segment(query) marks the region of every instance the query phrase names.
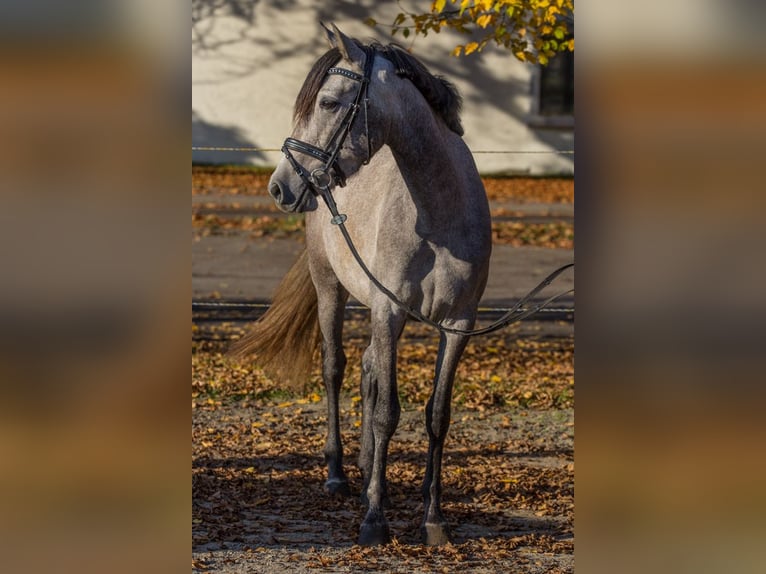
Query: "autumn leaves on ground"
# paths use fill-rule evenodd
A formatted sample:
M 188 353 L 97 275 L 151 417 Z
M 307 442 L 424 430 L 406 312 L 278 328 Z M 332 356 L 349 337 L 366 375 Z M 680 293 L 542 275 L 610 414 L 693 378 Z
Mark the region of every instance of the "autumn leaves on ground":
M 192 215 L 192 227 L 195 233 L 203 235 L 222 234 L 236 230 L 249 232 L 252 238 L 300 237 L 303 232 L 303 215 L 287 216 L 280 213 L 271 202 L 252 203 L 252 198 L 267 198 L 266 187 L 270 174 L 252 169 L 196 167 L 193 170 L 192 195 L 211 197 L 214 201 L 196 203 Z M 574 234 L 572 218 L 553 217 L 543 209 L 533 217 L 516 209 L 507 207 L 507 202 L 550 204 L 573 203 L 573 183 L 572 179 L 498 178 L 484 178 L 488 197 L 492 201 L 493 241 L 516 246 L 527 245 L 572 249 Z M 222 204 L 221 195 L 228 199 Z
M 443 505 L 455 542 L 439 549 L 420 546 L 421 493 L 427 442 L 424 426 L 424 406 L 429 394 L 439 337 L 422 324 L 408 324 L 399 346 L 399 392 L 404 413 L 390 449 L 388 474 L 392 507 L 387 511 L 394 541 L 384 548 L 362 548 L 355 544 L 364 511 L 358 499 L 362 479 L 355 466 L 361 420 L 359 390 L 361 354 L 368 343 L 368 317 L 358 311 L 346 321 L 345 342 L 348 357 L 341 416 L 346 468 L 354 497 L 333 499 L 322 493 L 325 471 L 322 456 L 326 424 L 324 394 L 318 370 L 301 390 L 293 391 L 264 374 L 256 365 L 235 363 L 223 355 L 230 341 L 247 328 L 245 323 L 196 322 L 192 338 L 192 374 L 193 570 L 200 572 L 526 572 L 573 572 L 574 465 L 573 460 L 574 414 L 573 341 L 571 323 L 552 328 L 531 324 L 471 340 L 457 372 L 450 432 L 445 449 L 443 477 Z M 193 194 L 218 197 L 215 206 L 196 202 L 191 232 L 225 234 L 227 229 L 250 230 L 254 241 L 277 237 L 301 239 L 302 220 L 273 212 L 267 203 L 247 202 L 253 196 L 263 196 L 268 175 L 248 169 L 194 168 Z M 553 205 L 572 204 L 574 184 L 570 179 L 485 179 L 493 206 L 495 241 L 519 241 L 545 248 L 570 248 L 573 235 L 571 220 L 542 220 L 538 210 L 534 226 L 524 219 L 529 212 L 509 214 L 503 204 Z M 499 222 L 517 224 L 522 231 L 504 231 Z

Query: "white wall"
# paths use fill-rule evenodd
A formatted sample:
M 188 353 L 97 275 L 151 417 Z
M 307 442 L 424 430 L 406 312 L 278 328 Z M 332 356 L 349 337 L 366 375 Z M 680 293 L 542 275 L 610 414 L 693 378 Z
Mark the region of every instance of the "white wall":
M 387 24 L 393 21 L 400 8 L 396 2 L 377 2 L 373 0 L 314 2 L 307 0 L 193 0 L 192 59 L 192 140 L 194 146 L 254 146 L 260 148 L 279 148 L 290 129 L 294 99 L 311 65 L 328 47 L 318 21 L 333 22 L 349 35 L 364 39 L 374 38 L 385 43 L 392 41 Z M 449 32 L 416 39 L 412 51 L 435 73 L 442 74 L 457 85 L 464 99 L 463 122 L 466 142 L 472 150 L 537 150 L 574 149 L 573 131 L 530 129 L 524 118 L 529 113 L 532 66 L 517 61 L 507 52 L 489 47 L 481 56 L 455 58 L 449 55 L 454 44 L 466 42 L 465 37 Z M 573 155 L 541 154 L 475 154 L 477 163 L 482 173 L 497 172 L 542 174 L 573 173 Z M 280 157 L 280 151 L 251 153 L 223 152 L 193 152 L 193 162 L 275 165 Z M 362 23 L 369 16 L 384 24 L 374 29 Z M 397 35 L 394 39 L 408 47 L 411 41 Z M 427 5 L 413 2 L 414 7 Z

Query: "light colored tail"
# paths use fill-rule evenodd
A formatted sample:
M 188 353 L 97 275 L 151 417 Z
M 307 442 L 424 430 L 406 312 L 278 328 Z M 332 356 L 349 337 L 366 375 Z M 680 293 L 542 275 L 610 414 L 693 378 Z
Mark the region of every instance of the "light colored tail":
M 305 248 L 281 282 L 274 295 L 272 304 L 267 312 L 252 326 L 251 330 L 236 342 L 229 351 L 229 355 L 237 359 L 254 359 L 256 364 L 272 376 L 278 377 L 291 386 L 299 386 L 306 383 L 308 376 L 311 372 L 321 337 L 318 323 L 317 296 L 309 271 L 307 253 Z

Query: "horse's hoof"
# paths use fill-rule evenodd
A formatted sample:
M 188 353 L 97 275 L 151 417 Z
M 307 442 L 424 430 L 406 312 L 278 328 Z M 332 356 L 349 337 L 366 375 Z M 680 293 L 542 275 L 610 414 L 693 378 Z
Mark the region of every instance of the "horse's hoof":
M 337 479 L 328 479 L 325 483 L 324 488 L 327 493 L 332 496 L 350 496 L 351 494 L 349 485 L 347 480 Z
M 451 542 L 451 537 L 448 526 L 446 522 L 442 522 L 438 523 L 425 523 L 421 528 L 421 532 L 422 540 L 425 545 L 436 546 L 444 545 Z
M 358 543 L 363 546 L 372 546 L 388 544 L 391 540 L 389 525 L 385 518 L 381 516 L 381 519 L 370 521 L 365 520 L 362 524 Z

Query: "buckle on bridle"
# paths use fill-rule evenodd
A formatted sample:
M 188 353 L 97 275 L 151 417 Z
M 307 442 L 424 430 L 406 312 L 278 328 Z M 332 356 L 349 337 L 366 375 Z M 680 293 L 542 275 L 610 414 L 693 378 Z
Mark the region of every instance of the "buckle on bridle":
M 312 171 L 310 178 L 313 185 L 320 189 L 324 189 L 329 188 L 332 181 L 332 177 L 330 175 L 324 167 L 318 168 Z

